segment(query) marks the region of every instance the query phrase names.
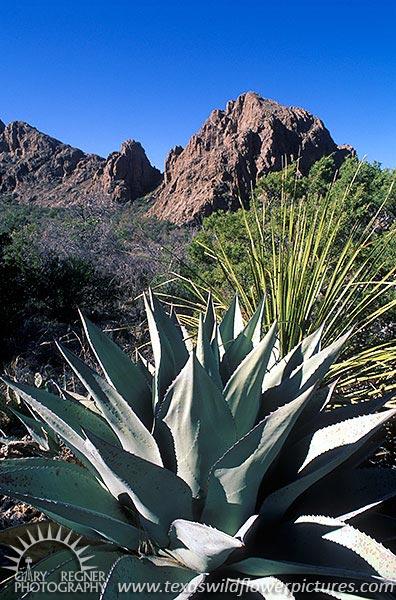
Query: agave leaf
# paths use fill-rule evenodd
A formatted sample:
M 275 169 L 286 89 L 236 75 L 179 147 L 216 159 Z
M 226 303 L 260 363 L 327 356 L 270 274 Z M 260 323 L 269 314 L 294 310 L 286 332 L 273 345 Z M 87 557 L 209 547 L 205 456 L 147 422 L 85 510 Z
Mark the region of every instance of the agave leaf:
M 264 391 L 262 407 L 262 416 L 271 412 L 279 406 L 291 400 L 304 391 L 314 385 L 319 385 L 340 352 L 348 337 L 349 332 L 330 345 L 301 363 L 293 372 L 281 381 L 281 383 L 274 386 L 271 382 L 279 380 L 273 374 L 273 379 L 264 381 L 263 385 Z M 277 367 L 273 368 L 268 375 L 270 376 Z
M 389 410 L 379 414 L 362 416 L 344 422 L 342 427 L 335 432 L 341 436 L 337 439 L 328 435 L 316 432 L 313 439 L 318 435 L 323 441 L 323 447 L 314 442 L 309 452 L 309 461 L 313 463 L 309 465 L 305 460 L 305 468 L 301 470 L 299 478 L 288 485 L 274 492 L 264 500 L 260 512 L 266 518 L 280 518 L 289 508 L 299 496 L 346 461 L 361 449 L 380 428 L 389 419 L 395 414 L 396 410 Z
M 164 396 L 167 390 L 185 364 L 188 358 L 188 352 L 184 342 L 180 335 L 178 330 L 167 315 L 154 295 L 150 295 L 151 305 L 144 294 L 144 300 L 156 370 L 155 370 L 153 394 L 153 402 L 155 407 L 158 407 Z
M 62 550 L 51 554 L 42 560 L 32 565 L 31 568 L 32 578 L 34 578 L 36 572 L 44 573 L 44 576 L 40 575 L 40 581 L 43 577 L 46 582 L 50 574 L 54 577 L 60 577 L 60 572 L 65 569 L 70 570 L 71 565 L 69 563 L 75 563 L 76 559 L 74 554 L 71 554 L 69 550 Z M 22 592 L 18 593 L 16 590 L 16 582 L 15 577 L 11 577 L 0 591 L 0 596 L 1 600 L 21 600 L 25 597 L 26 599 L 26 592 Z M 29 600 L 34 596 L 33 594 L 29 594 Z
M 190 583 L 196 578 L 196 573 L 183 568 L 175 563 L 171 566 L 169 563 L 162 566 L 158 566 L 147 558 L 141 558 L 130 556 L 121 556 L 114 564 L 107 578 L 100 600 L 117 600 L 120 596 L 120 586 L 130 584 L 131 587 L 127 595 L 131 597 L 135 596 L 142 600 L 162 600 L 167 599 L 172 600 L 178 597 L 178 592 L 185 587 L 189 587 Z
M 234 572 L 238 572 L 244 575 L 248 575 L 252 577 L 263 577 L 284 575 L 288 576 L 293 575 L 313 575 L 346 579 L 359 580 L 370 582 L 373 581 L 378 582 L 378 577 L 365 572 L 352 570 L 347 567 L 343 568 L 335 568 L 327 567 L 316 564 L 285 560 L 275 560 L 263 558 L 248 558 L 239 562 L 235 562 L 227 568 Z
M 87 397 L 64 389 L 60 389 L 60 394 L 62 398 L 76 400 L 85 407 L 91 411 L 103 417 L 103 414 L 98 406 L 89 394 Z
M 318 593 L 330 596 L 339 600 L 372 600 L 372 597 L 353 594 L 342 592 L 332 589 L 329 587 L 324 587 L 322 588 L 318 588 Z
M 261 393 L 262 383 L 267 367 L 276 337 L 277 329 L 276 321 L 261 342 L 245 357 L 231 377 L 229 379 L 224 391 L 224 396 L 234 417 L 235 423 L 237 428 L 238 438 L 244 435 L 255 425 L 261 402 Z
M 298 561 L 305 564 L 314 564 L 318 566 L 335 569 L 342 569 L 346 568 L 350 571 L 365 573 L 369 575 L 379 577 L 378 572 L 357 553 L 347 546 L 334 543 L 326 539 L 327 535 L 345 526 L 342 521 L 320 516 L 304 516 L 299 518 L 293 523 L 287 522 L 278 529 L 275 543 L 272 547 L 269 554 L 272 558 L 283 560 L 294 559 L 298 556 Z
M 175 323 L 174 317 L 168 315 L 157 298 L 150 289 L 149 292 L 150 302 L 152 309 L 154 318 L 158 326 L 166 336 L 172 348 L 175 359 L 175 363 L 181 368 L 185 363 L 188 357 L 188 353 L 181 328 L 177 319 Z
M 44 423 L 38 420 L 21 413 L 14 408 L 10 407 L 10 411 L 22 422 L 33 439 L 39 446 L 42 450 L 47 451 L 56 447 L 56 440 L 51 431 Z
M 207 334 L 207 329 L 204 325 L 202 312 L 199 317 L 199 324 L 196 351 L 197 358 L 203 367 L 216 384 L 221 391 L 223 388 L 219 370 L 219 361 L 217 356 L 216 358 Z
M 330 531 L 322 535 L 322 539 L 327 540 L 339 545 L 343 548 L 347 548 L 361 558 L 381 577 L 387 580 L 396 580 L 396 557 L 390 550 L 386 548 L 369 536 L 363 533 L 350 525 L 347 525 L 340 520 L 327 517 L 317 516 L 301 516 L 295 523 L 299 523 L 329 526 Z
M 242 331 L 244 327 L 242 315 L 239 303 L 238 295 L 236 294 L 219 325 L 219 329 L 224 347 L 226 351 L 232 342 Z
M 136 365 L 141 371 L 149 385 L 152 386 L 153 378 L 155 371 L 155 366 L 138 351 L 137 352 L 137 360 Z
M 235 537 L 240 539 L 244 542 L 249 536 L 253 531 L 256 525 L 260 522 L 260 518 L 258 514 L 253 514 L 248 518 L 238 530 L 235 534 L 234 538 Z
M 390 418 L 396 413 L 396 409 L 395 409 L 372 415 L 364 415 L 333 424 L 321 429 L 317 430 L 312 437 L 307 455 L 299 470 L 301 472 L 311 463 L 328 452 L 339 447 L 353 444 L 358 441 L 380 423 L 382 423 Z
M 205 329 L 206 335 L 211 343 L 214 338 L 216 333 L 215 328 L 217 323 L 216 319 L 216 315 L 214 306 L 213 299 L 211 292 L 209 291 L 208 297 L 207 304 L 203 320 L 203 325 Z
M 392 392 L 382 397 L 353 403 L 346 406 L 339 407 L 335 407 L 325 412 L 318 416 L 316 429 L 326 427 L 330 425 L 338 423 L 342 421 L 367 414 L 373 413 L 383 407 L 395 396 L 395 392 Z
M 139 456 L 143 456 L 148 460 L 156 464 L 162 465 L 161 458 L 158 447 L 152 435 L 134 412 L 132 408 L 113 386 L 108 383 L 93 370 L 75 355 L 63 346 L 58 344 L 61 352 L 73 370 L 96 401 L 107 421 L 121 443 L 124 449 Z
M 18 538 L 22 538 L 28 535 L 30 540 L 30 533 L 36 533 L 38 524 L 37 523 L 23 523 L 25 524 L 14 525 L 0 531 L 0 545 L 5 545 L 10 546 L 15 543 Z M 32 548 L 32 553 L 34 554 L 33 561 L 35 562 L 48 553 L 48 550 L 46 550 L 41 547 Z M 42 527 L 47 527 L 50 525 L 50 521 L 41 521 L 39 524 Z
M 268 363 L 266 376 L 276 365 L 278 365 L 281 360 L 281 354 L 279 336 L 277 336 L 276 340 L 275 340 L 271 355 Z M 264 377 L 263 384 L 263 392 L 265 388 L 264 383 L 265 378 Z
M 280 386 L 283 381 L 290 377 L 291 373 L 301 366 L 302 362 L 309 359 L 320 350 L 320 341 L 323 330 L 323 328 L 321 327 L 303 340 L 284 357 L 271 368 L 266 375 L 263 382 L 263 393 L 268 390 Z
M 203 524 L 181 519 L 177 519 L 172 523 L 170 531 L 170 551 L 173 556 L 188 568 L 201 573 L 207 573 L 213 571 L 219 567 L 225 562 L 232 552 L 243 547 L 243 543 L 239 539 L 230 536 L 218 530 Z
M 243 360 L 252 350 L 261 338 L 261 334 L 263 326 L 264 312 L 264 299 L 262 299 L 253 315 L 244 328 L 234 341 L 229 346 L 222 359 L 221 366 L 221 372 L 222 380 L 225 385 L 231 376 Z
M 47 408 L 57 414 L 62 419 L 70 425 L 68 426 L 80 435 L 83 427 L 87 427 L 111 443 L 117 443 L 117 438 L 105 420 L 97 414 L 86 409 L 81 403 L 70 396 L 62 398 L 50 393 L 45 390 L 24 384 L 15 382 L 3 377 L 3 382 L 21 396 L 21 397 L 35 413 L 42 417 L 41 408 Z
M 357 515 L 366 511 L 373 506 L 390 498 L 396 496 L 396 469 L 380 468 L 362 468 L 344 470 L 338 473 L 328 476 L 307 491 L 297 503 L 296 510 L 302 509 L 311 514 L 322 512 L 331 517 L 336 517 L 343 520 L 352 518 Z
M 161 429 L 168 429 L 172 435 L 177 463 L 177 473 L 190 487 L 195 498 L 201 495 L 206 487 L 209 469 L 218 459 L 236 440 L 235 424 L 229 408 L 219 389 L 203 368 L 193 353 L 169 390 L 160 408 L 156 421 L 157 435 L 161 436 Z
M 305 407 L 304 411 L 301 415 L 298 423 L 295 429 L 295 435 L 292 441 L 296 442 L 304 438 L 309 435 L 312 435 L 315 430 L 319 429 L 322 417 L 326 414 L 325 411 L 326 407 L 330 404 L 334 390 L 338 382 L 336 381 L 329 385 L 321 387 L 316 387 L 309 404 Z
M 4 460 L 0 462 L 0 492 L 28 503 L 38 509 L 67 519 L 72 524 L 75 531 L 80 531 L 80 526 L 91 531 L 91 537 L 107 538 L 123 547 L 136 549 L 144 534 L 130 523 L 118 503 L 108 491 L 104 489 L 98 481 L 83 468 L 75 464 L 53 460 L 36 458 Z
M 76 400 L 69 397 L 60 398 L 43 390 L 22 384 L 18 384 L 4 378 L 4 382 L 19 394 L 32 410 L 36 412 L 45 422 L 66 444 L 74 453 L 94 474 L 98 473 L 94 459 L 84 445 L 84 429 L 88 429 L 112 444 L 119 444 L 118 439 L 105 420 L 97 414 L 88 410 Z
M 188 331 L 185 326 L 184 327 L 179 318 L 173 305 L 171 305 L 171 309 L 169 315 L 169 317 L 174 325 L 179 331 L 184 343 L 189 354 L 194 348 L 193 336 Z
M 86 335 L 93 351 L 103 371 L 108 382 L 116 389 L 118 393 L 131 408 L 145 426 L 150 429 L 152 425 L 153 417 L 151 398 L 152 391 L 140 370 L 124 352 L 106 335 L 103 332 L 80 313 Z
M 202 587 L 206 578 L 206 574 L 201 574 L 196 576 L 192 579 L 190 581 L 185 587 L 184 591 L 177 595 L 173 600 L 187 600 L 192 599 L 196 597 L 196 592 L 199 592 Z
M 51 521 L 59 524 L 70 530 L 74 530 L 92 544 L 103 544 L 104 541 L 108 542 L 108 537 L 92 528 L 80 523 L 76 525 L 76 518 L 75 520 L 72 514 L 69 519 L 69 512 L 67 507 L 61 507 L 57 508 L 57 512 L 50 512 L 53 507 L 50 502 L 45 502 L 46 506 L 43 505 L 42 510 Z M 140 540 L 145 542 L 145 533 L 140 529 Z M 132 538 L 127 541 L 128 545 L 133 545 L 134 539 Z M 109 542 L 109 543 L 113 544 L 113 542 Z M 118 542 L 115 542 L 118 546 Z
M 370 512 L 369 514 L 359 514 L 351 519 L 348 518 L 348 522 L 355 527 L 355 526 L 380 542 L 388 542 L 396 539 L 396 519 L 392 517 L 379 513 Z
M 119 448 L 110 445 L 90 432 L 86 432 L 88 439 L 86 445 L 90 452 L 96 457 L 102 477 L 111 493 L 123 503 L 125 496 L 130 498 L 140 516 L 140 520 L 152 538 L 160 545 L 166 545 L 168 540 L 167 534 L 171 523 L 176 517 L 191 518 L 192 514 L 192 502 L 191 491 L 184 481 L 170 471 Z
M 267 600 L 294 600 L 294 597 L 285 583 L 274 577 L 264 577 L 248 581 L 247 579 L 243 580 L 243 585 L 240 580 L 232 580 L 239 584 L 240 587 L 245 587 L 249 591 L 253 591 L 255 592 Z
M 150 336 L 151 345 L 153 353 L 155 366 L 154 377 L 153 397 L 152 400 L 154 408 L 158 405 L 164 394 L 176 375 L 175 359 L 172 353 L 172 346 L 161 327 L 156 323 L 152 307 L 144 294 L 144 301 Z
M 202 521 L 217 527 L 229 534 L 234 535 L 249 516 L 253 514 L 257 500 L 257 495 L 262 479 L 281 451 L 292 429 L 305 405 L 309 400 L 313 390 L 309 390 L 294 401 L 280 408 L 260 423 L 232 447 L 227 452 L 213 467 L 210 472 L 208 490 L 205 506 L 202 516 Z
M 178 316 L 174 306 L 175 305 L 171 304 L 169 314 L 169 318 L 177 329 L 179 333 L 179 335 L 183 340 L 187 347 L 187 343 L 186 337 L 189 337 L 188 333 L 181 323 Z M 149 293 L 152 297 L 152 292 L 150 288 Z M 153 301 L 151 298 L 151 303 L 153 307 Z
M 7 569 L 5 558 L 11 558 L 4 555 L 10 548 L 5 549 L 5 545 L 14 549 L 18 544 L 17 540 L 23 539 L 30 540 L 37 537 L 39 527 L 44 536 L 49 533 L 53 533 L 54 527 L 57 528 L 53 521 L 41 521 L 38 523 L 30 523 L 8 527 L 7 529 L 0 531 L 0 545 L 3 559 L 0 566 L 0 577 L 3 575 L 2 570 L 6 571 Z M 59 542 L 52 540 L 46 540 L 46 544 L 35 544 L 29 548 L 29 556 L 34 564 L 59 550 Z M 103 545 L 103 541 L 94 540 L 90 538 L 88 543 L 92 546 Z M 79 544 L 82 545 L 87 541 L 85 540 Z M 0 585 L 5 584 L 2 579 Z M 0 591 L 0 599 L 2 597 Z
M 324 423 L 326 420 L 325 416 L 332 411 L 326 412 L 326 408 L 330 405 L 334 391 L 337 385 L 338 381 L 334 381 L 329 385 L 317 387 L 310 403 L 306 408 L 304 412 L 301 416 L 295 432 L 295 438 L 293 441 L 297 442 L 305 437 L 313 434 L 317 429 L 321 428 L 322 418 Z M 342 420 L 340 419 L 335 419 L 335 421 Z M 334 408 L 334 412 L 338 411 Z
M 215 322 L 215 334 L 213 339 L 211 345 L 212 350 L 216 365 L 217 365 L 217 370 L 220 374 L 220 366 L 221 360 L 224 354 L 224 348 L 218 324 Z M 223 384 L 220 376 L 221 384 L 221 389 L 223 388 Z

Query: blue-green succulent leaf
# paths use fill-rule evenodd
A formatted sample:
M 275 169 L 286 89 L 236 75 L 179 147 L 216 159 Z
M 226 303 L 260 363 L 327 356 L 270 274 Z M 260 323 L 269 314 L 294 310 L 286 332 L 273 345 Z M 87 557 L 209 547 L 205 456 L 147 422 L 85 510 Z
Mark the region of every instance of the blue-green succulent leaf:
M 151 303 L 144 294 L 145 307 L 154 359 L 155 367 L 153 394 L 153 402 L 155 409 L 157 409 L 167 390 L 185 364 L 188 358 L 188 352 L 179 330 L 165 312 L 155 296 L 151 294 L 150 297 Z
M 228 405 L 219 389 L 203 368 L 193 353 L 169 390 L 159 410 L 156 421 L 157 435 L 164 439 L 161 433 L 161 429 L 166 429 L 171 433 L 176 458 L 178 475 L 187 482 L 191 489 L 194 497 L 202 496 L 205 492 L 210 467 L 236 442 L 236 432 L 234 420 Z
M 380 577 L 361 571 L 357 571 L 350 569 L 346 566 L 343 568 L 333 568 L 315 564 L 311 564 L 292 560 L 281 560 L 261 558 L 248 558 L 234 563 L 228 567 L 231 571 L 254 577 L 262 577 L 288 575 L 313 575 L 362 581 L 373 582 L 380 582 Z
M 242 541 L 223 532 L 203 524 L 181 519 L 177 519 L 172 524 L 170 532 L 170 551 L 173 557 L 183 564 L 188 568 L 201 573 L 206 573 L 214 571 L 222 565 L 235 550 L 243 547 L 244 545 Z
M 161 465 L 162 461 L 157 444 L 150 432 L 140 420 L 126 400 L 118 393 L 116 389 L 80 359 L 66 348 L 59 344 L 60 350 L 71 367 L 95 400 L 104 416 L 116 435 L 124 449 L 136 455 L 141 456 L 154 463 Z
M 261 341 L 243 360 L 229 379 L 224 391 L 224 396 L 229 406 L 234 418 L 237 429 L 238 437 L 242 437 L 255 425 L 261 404 L 262 390 L 262 383 L 271 354 L 276 337 L 277 331 L 276 321 L 266 335 Z
M 213 299 L 211 292 L 209 292 L 205 313 L 203 319 L 203 326 L 205 330 L 206 335 L 210 342 L 214 339 L 216 331 L 215 330 L 217 322 L 216 317 L 215 309 Z
M 216 384 L 221 391 L 223 388 L 219 370 L 219 362 L 218 357 L 214 353 L 204 325 L 202 313 L 200 314 L 199 321 L 198 334 L 196 350 L 196 354 L 197 358 L 203 367 Z
M 128 504 L 128 497 L 139 514 L 141 522 L 151 538 L 155 540 L 159 545 L 166 546 L 168 539 L 168 533 L 171 522 L 180 516 L 187 519 L 192 517 L 192 498 L 190 489 L 183 480 L 170 471 L 122 449 L 110 445 L 88 431 L 86 445 L 89 452 L 96 458 L 100 473 L 110 492 L 123 503 Z
M 301 364 L 285 377 L 283 372 L 288 371 L 287 366 L 281 364 L 274 367 L 263 380 L 263 391 L 262 416 L 271 412 L 279 406 L 284 404 L 314 385 L 319 385 L 329 370 L 334 361 L 340 352 L 350 333 L 347 333 L 329 346 L 314 354 L 306 360 L 303 360 L 301 350 L 298 351 L 298 355 L 301 356 Z M 298 348 L 293 352 L 297 352 Z
M 396 410 L 389 410 L 379 414 L 367 415 L 348 420 L 316 432 L 313 437 L 305 460 L 300 469 L 299 478 L 274 492 L 264 500 L 260 511 L 267 519 L 281 518 L 296 500 L 300 496 L 324 477 L 331 473 L 362 448 L 369 439 L 380 429 L 382 425 L 394 415 Z
M 311 514 L 323 513 L 331 517 L 346 518 L 350 519 L 368 510 L 375 505 L 396 496 L 396 469 L 386 468 L 361 468 L 359 469 L 346 469 L 325 478 L 307 491 L 297 503 L 295 511 L 303 510 Z
M 133 526 L 121 506 L 105 488 L 84 468 L 74 464 L 55 460 L 37 458 L 4 460 L 0 464 L 0 492 L 28 503 L 38 509 L 67 520 L 75 531 L 81 532 L 85 535 L 88 529 L 91 537 L 109 540 L 121 546 L 136 549 L 144 536 L 143 532 Z
M 49 393 L 44 390 L 22 384 L 18 384 L 4 378 L 3 381 L 20 395 L 23 400 L 65 443 L 73 452 L 94 474 L 98 475 L 97 466 L 93 457 L 87 450 L 85 446 L 85 437 L 84 430 L 87 429 L 114 445 L 119 444 L 118 438 L 103 418 L 90 410 L 69 395 L 62 398 Z
M 239 303 L 238 295 L 235 295 L 219 326 L 221 337 L 225 350 L 227 350 L 229 346 L 238 336 L 242 332 L 244 325 Z
M 153 415 L 151 397 L 152 391 L 137 365 L 106 335 L 103 332 L 80 313 L 86 335 L 93 351 L 103 371 L 108 382 L 117 390 L 118 394 L 122 397 L 148 429 L 152 427 Z
M 327 527 L 330 529 L 320 537 L 324 540 L 329 541 L 340 546 L 344 550 L 346 549 L 355 554 L 358 558 L 363 560 L 374 573 L 387 580 L 394 580 L 396 585 L 396 556 L 387 548 L 369 536 L 341 520 L 322 516 L 313 516 L 302 516 L 297 519 L 296 524 L 308 524 Z
M 174 600 L 186 589 L 190 587 L 191 583 L 196 577 L 196 573 L 186 569 L 175 563 L 166 562 L 162 565 L 160 560 L 153 562 L 146 557 L 139 558 L 135 556 L 123 556 L 118 559 L 109 573 L 100 600 L 118 600 L 120 596 L 120 590 L 124 586 L 125 597 L 135 597 L 141 600 Z
M 221 365 L 221 373 L 224 386 L 231 376 L 243 360 L 252 350 L 261 338 L 261 334 L 263 326 L 264 312 L 264 299 L 262 299 L 259 304 L 255 312 L 244 328 L 233 342 L 228 347 L 222 358 Z
M 56 445 L 56 438 L 50 428 L 45 425 L 45 423 L 39 420 L 28 416 L 18 411 L 14 408 L 10 407 L 10 411 L 22 422 L 33 439 L 39 446 L 43 450 L 48 451 L 52 448 L 55 449 Z
M 202 515 L 202 521 L 214 526 L 231 535 L 235 535 L 244 522 L 254 513 L 259 488 L 263 478 L 281 451 L 301 412 L 311 396 L 313 390 L 309 390 L 294 401 L 280 408 L 260 423 L 232 447 L 227 452 L 212 468 L 209 479 L 208 491 L 205 506 Z

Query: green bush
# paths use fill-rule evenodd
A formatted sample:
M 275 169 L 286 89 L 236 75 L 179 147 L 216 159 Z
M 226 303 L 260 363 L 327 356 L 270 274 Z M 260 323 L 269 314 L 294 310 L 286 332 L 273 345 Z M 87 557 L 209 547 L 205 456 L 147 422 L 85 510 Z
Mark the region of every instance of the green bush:
M 316 163 L 307 178 L 300 178 L 294 164 L 283 172 L 269 174 L 258 186 L 250 210 L 242 209 L 233 214 L 217 213 L 204 220 L 203 230 L 194 239 L 188 249 L 189 261 L 180 272 L 188 294 L 179 303 L 191 307 L 203 305 L 206 291 L 211 289 L 219 307 L 225 306 L 237 290 L 244 315 L 252 315 L 264 293 L 267 322 L 277 319 L 280 325 L 280 351 L 282 356 L 323 322 L 325 339 L 328 344 L 352 327 L 354 331 L 345 353 L 334 367 L 341 379 L 341 385 L 349 386 L 351 394 L 359 390 L 362 381 L 371 381 L 374 393 L 381 387 L 394 386 L 393 375 L 396 364 L 396 350 L 393 343 L 396 299 L 395 293 L 396 233 L 393 214 L 395 193 L 390 183 L 394 174 L 380 170 L 378 165 L 359 165 L 355 159 L 346 160 L 335 181 L 330 157 Z M 358 169 L 350 181 L 352 168 Z M 320 195 L 326 189 L 326 196 Z
M 48 209 L 4 202 L 0 207 L 1 218 L 0 235 L 0 275 L 2 282 L 0 297 L 0 362 L 4 363 L 21 353 L 28 353 L 31 364 L 33 354 L 37 354 L 37 367 L 51 357 L 47 351 L 54 335 L 63 335 L 74 322 L 77 308 L 89 310 L 94 320 L 109 325 L 117 318 L 129 323 L 139 319 L 132 301 L 147 285 L 159 282 L 175 259 L 163 250 L 163 245 L 169 245 L 176 254 L 183 251 L 185 234 L 167 224 L 146 218 L 133 206 L 102 208 L 99 201 L 90 206 L 61 209 Z

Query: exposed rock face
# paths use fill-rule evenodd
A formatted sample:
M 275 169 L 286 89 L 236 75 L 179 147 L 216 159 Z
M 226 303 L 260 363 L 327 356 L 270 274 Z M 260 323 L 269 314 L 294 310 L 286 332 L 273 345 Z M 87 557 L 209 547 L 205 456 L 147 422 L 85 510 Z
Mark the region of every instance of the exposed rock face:
M 300 157 L 299 168 L 304 175 L 313 163 L 325 155 L 334 154 L 337 162 L 341 163 L 347 155 L 354 152 L 352 148 L 337 146 L 320 119 L 301 108 L 289 108 L 270 100 L 264 99 L 252 92 L 241 95 L 236 101 L 229 101 L 225 111 L 215 109 L 197 134 L 192 137 L 184 150 L 179 146 L 170 152 L 166 160 L 163 185 L 154 193 L 155 202 L 149 212 L 153 215 L 180 224 L 196 222 L 218 209 L 236 209 L 239 205 L 239 198 L 248 201 L 252 187 L 260 177 L 272 170 L 280 170 L 285 161 L 290 162 Z
M 128 140 L 122 144 L 121 151 L 110 154 L 104 166 L 102 178 L 106 192 L 119 201 L 126 201 L 135 199 L 144 195 L 158 186 L 162 180 L 162 175 L 158 170 L 152 167 L 147 158 L 144 150 L 140 143 L 133 140 Z
M 325 155 L 334 154 L 338 164 L 354 150 L 348 146 L 337 146 L 320 119 L 301 108 L 289 108 L 250 92 L 228 103 L 225 110 L 214 110 L 197 134 L 193 136 L 185 149 L 177 145 L 166 158 L 164 178 L 150 163 L 141 144 L 132 140 L 126 141 L 119 152 L 114 152 L 106 159 L 66 145 L 23 122 L 13 122 L 6 126 L 0 120 L 0 198 L 9 197 L 25 203 L 34 202 L 43 205 L 64 205 L 91 202 L 126 202 L 151 193 L 154 201 L 149 214 L 181 224 L 199 222 L 203 217 L 218 209 L 234 209 L 239 207 L 239 198 L 248 203 L 251 191 L 258 178 L 272 170 L 280 170 L 285 162 L 290 162 L 300 157 L 299 168 L 304 175 L 313 163 Z
M 26 123 L 14 122 L 6 126 L 0 120 L 0 196 L 6 196 L 25 203 L 34 202 L 43 205 L 64 205 L 85 202 L 89 196 L 95 199 L 103 199 L 107 202 L 133 200 L 148 193 L 157 187 L 161 181 L 161 173 L 151 166 L 140 143 L 130 140 L 124 143 L 120 152 L 113 152 L 107 160 L 96 155 L 86 154 L 80 150 L 64 144 L 59 141 L 40 132 Z

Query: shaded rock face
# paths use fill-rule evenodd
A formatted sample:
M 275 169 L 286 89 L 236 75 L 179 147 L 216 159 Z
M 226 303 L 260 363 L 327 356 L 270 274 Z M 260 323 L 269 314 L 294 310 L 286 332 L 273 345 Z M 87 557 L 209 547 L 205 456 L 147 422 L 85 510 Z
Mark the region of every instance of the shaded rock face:
M 122 144 L 121 151 L 110 154 L 104 166 L 102 178 L 105 190 L 109 194 L 117 201 L 126 201 L 133 200 L 144 195 L 158 186 L 162 180 L 162 175 L 158 170 L 152 167 L 147 158 L 144 150 L 140 143 L 132 140 L 128 140 Z
M 334 154 L 339 165 L 348 154 L 355 152 L 348 146 L 338 147 L 320 119 L 301 108 L 289 108 L 270 100 L 264 99 L 251 91 L 226 104 L 226 110 L 214 110 L 197 134 L 192 137 L 184 149 L 178 146 L 169 153 L 165 163 L 164 182 L 153 195 L 155 202 L 148 213 L 179 224 L 199 222 L 202 218 L 219 209 L 235 209 L 239 207 L 239 198 L 246 203 L 258 178 L 271 171 L 280 170 L 284 164 L 300 158 L 299 167 L 302 174 L 306 174 L 313 163 L 325 155 Z
M 131 140 L 124 143 L 120 152 L 113 152 L 107 160 L 96 155 L 85 153 L 40 132 L 26 123 L 20 122 L 13 122 L 6 126 L 0 120 L 0 196 L 11 198 L 25 203 L 32 202 L 43 205 L 69 205 L 87 201 L 87 198 L 100 198 L 107 202 L 133 200 L 148 193 L 157 187 L 161 181 L 161 174 L 149 162 L 141 145 Z

